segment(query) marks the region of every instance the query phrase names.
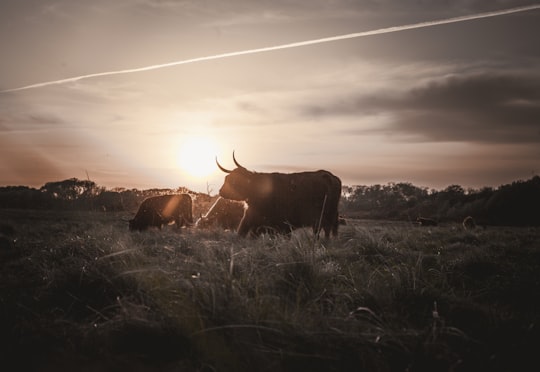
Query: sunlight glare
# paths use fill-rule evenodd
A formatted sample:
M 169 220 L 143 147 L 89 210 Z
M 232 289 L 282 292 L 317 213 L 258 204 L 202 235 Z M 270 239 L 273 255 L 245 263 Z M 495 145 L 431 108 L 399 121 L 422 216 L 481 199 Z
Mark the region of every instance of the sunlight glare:
M 194 178 L 203 178 L 208 176 L 216 170 L 215 158 L 217 151 L 217 147 L 216 143 L 212 138 L 203 136 L 190 136 L 181 142 L 178 152 L 178 165 L 183 172 Z

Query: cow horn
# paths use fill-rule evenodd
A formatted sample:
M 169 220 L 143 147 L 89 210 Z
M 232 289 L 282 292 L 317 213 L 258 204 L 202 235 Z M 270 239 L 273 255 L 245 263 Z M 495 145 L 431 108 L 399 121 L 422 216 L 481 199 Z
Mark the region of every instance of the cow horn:
M 235 154 L 233 150 L 233 160 L 237 167 L 245 169 L 245 167 L 244 167 L 238 163 L 236 159 L 235 158 Z
M 216 158 L 216 163 L 220 170 L 221 170 L 226 173 L 231 173 L 232 171 L 225 168 L 220 165 L 217 159 L 217 155 Z

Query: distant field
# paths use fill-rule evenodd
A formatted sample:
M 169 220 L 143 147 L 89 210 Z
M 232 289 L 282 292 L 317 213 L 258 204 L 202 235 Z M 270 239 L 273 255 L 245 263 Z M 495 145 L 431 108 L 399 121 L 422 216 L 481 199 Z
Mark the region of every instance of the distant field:
M 0 255 L 0 363 L 18 366 L 17 370 L 148 371 L 470 371 L 534 371 L 540 339 L 540 228 L 489 227 L 465 231 L 460 223 L 424 228 L 401 222 L 349 220 L 336 239 L 316 241 L 309 230 L 297 230 L 290 238 L 265 235 L 256 239 L 241 239 L 232 232 L 217 230 L 176 229 L 175 225 L 142 233 L 130 233 L 123 213 L 0 210 L 0 223 L 3 234 Z

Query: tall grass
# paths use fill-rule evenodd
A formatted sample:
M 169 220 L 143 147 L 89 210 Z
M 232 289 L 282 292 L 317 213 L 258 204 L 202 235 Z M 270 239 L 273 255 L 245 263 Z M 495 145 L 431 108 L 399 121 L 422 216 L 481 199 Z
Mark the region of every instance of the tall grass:
M 540 253 L 538 229 L 494 228 L 465 231 L 456 225 L 427 228 L 360 220 L 342 228 L 338 239 L 316 240 L 309 230 L 297 230 L 289 237 L 265 235 L 255 239 L 243 239 L 229 231 L 167 228 L 140 233 L 130 233 L 119 215 L 95 213 L 54 213 L 3 210 L 0 217 L 16 231 L 15 253 L 2 258 L 0 276 L 1 360 L 17 364 L 21 369 L 54 370 L 65 368 L 95 370 L 206 370 L 210 371 L 271 370 L 357 371 L 484 370 L 524 370 L 535 357 L 534 345 L 538 345 L 539 284 L 538 275 Z

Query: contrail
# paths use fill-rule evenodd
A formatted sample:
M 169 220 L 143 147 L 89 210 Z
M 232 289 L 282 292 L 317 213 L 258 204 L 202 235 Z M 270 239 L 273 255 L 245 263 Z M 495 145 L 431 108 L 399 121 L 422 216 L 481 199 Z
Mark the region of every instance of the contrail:
M 219 59 L 286 49 L 343 40 L 368 36 L 390 33 L 408 30 L 466 21 L 492 17 L 527 11 L 531 10 L 540 9 L 540 4 L 518 7 L 495 11 L 462 16 L 445 19 L 385 28 L 330 37 L 316 39 L 273 46 L 219 54 L 154 65 L 143 67 L 90 74 L 35 84 L 0 91 L 0 93 L 12 92 L 61 84 L 92 78 L 99 77 L 148 71 L 153 70 L 187 64 Z

